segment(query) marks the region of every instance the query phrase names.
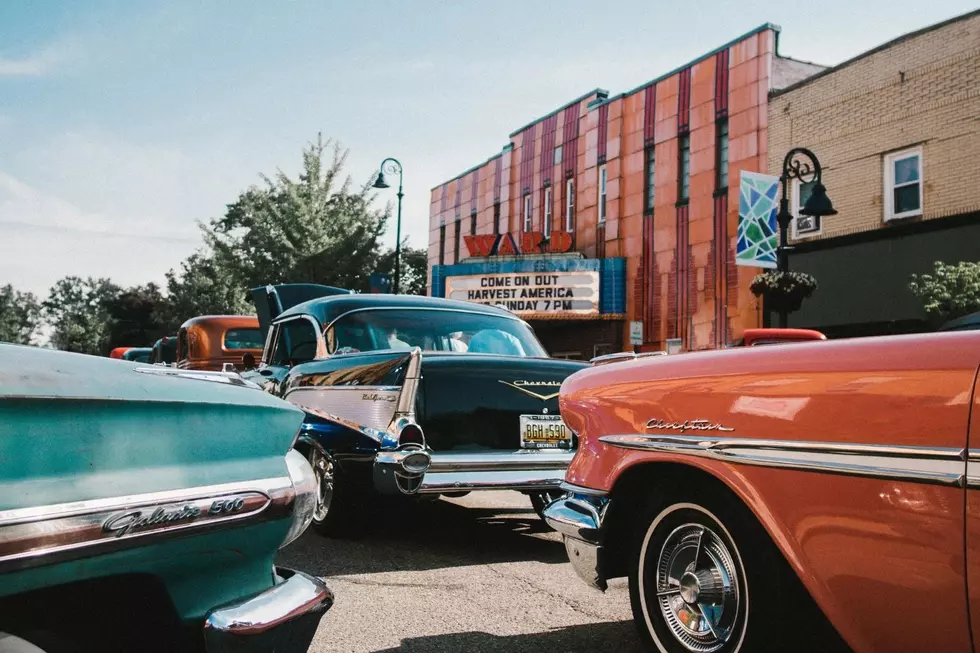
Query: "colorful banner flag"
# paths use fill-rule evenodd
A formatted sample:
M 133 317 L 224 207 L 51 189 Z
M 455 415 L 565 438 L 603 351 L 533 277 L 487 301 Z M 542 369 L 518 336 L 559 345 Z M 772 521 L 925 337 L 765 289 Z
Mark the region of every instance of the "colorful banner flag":
M 778 206 L 779 177 L 746 171 L 742 171 L 740 182 L 739 218 L 737 234 L 736 255 L 736 264 L 741 265 L 768 268 L 777 268 L 778 228 L 777 218 Z

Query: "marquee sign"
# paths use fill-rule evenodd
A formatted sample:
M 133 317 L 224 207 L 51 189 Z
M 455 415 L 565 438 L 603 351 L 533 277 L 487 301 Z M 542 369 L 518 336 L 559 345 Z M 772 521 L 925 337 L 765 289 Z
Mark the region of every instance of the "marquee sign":
M 468 235 L 464 236 L 464 241 L 470 257 L 508 256 L 549 253 L 562 253 L 569 252 L 572 247 L 572 236 L 570 232 L 554 231 L 545 243 L 545 235 L 541 232 L 535 232 Z
M 597 316 L 599 312 L 599 271 L 563 271 L 559 272 L 495 273 L 446 277 L 446 298 L 500 306 L 525 317 L 536 318 L 551 318 L 561 316 Z

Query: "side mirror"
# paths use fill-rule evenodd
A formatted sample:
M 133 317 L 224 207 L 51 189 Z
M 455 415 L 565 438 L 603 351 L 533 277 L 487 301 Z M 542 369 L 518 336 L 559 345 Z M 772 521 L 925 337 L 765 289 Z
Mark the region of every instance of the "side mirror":
M 246 352 L 242 358 L 242 362 L 244 370 L 250 370 L 256 368 L 256 363 L 254 355 L 250 352 Z

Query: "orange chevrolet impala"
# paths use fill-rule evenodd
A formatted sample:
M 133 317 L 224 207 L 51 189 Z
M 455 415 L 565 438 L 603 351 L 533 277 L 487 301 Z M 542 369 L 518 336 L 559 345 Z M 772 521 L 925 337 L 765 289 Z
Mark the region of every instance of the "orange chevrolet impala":
M 786 344 L 653 357 L 595 366 L 571 375 L 561 386 L 560 409 L 564 421 L 579 437 L 579 448 L 566 474 L 565 496 L 546 509 L 547 522 L 563 535 L 570 560 L 583 580 L 604 591 L 608 579 L 627 576 L 635 623 L 649 650 L 674 653 L 755 651 L 970 652 L 980 643 L 980 396 L 975 392 L 980 356 L 980 331 Z

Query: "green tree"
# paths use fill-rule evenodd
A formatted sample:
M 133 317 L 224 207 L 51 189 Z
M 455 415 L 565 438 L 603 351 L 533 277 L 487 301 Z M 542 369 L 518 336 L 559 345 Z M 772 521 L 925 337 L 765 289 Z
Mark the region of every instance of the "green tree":
M 159 286 L 152 282 L 142 286 L 135 286 L 121 291 L 116 296 L 107 298 L 104 303 L 107 319 L 107 343 L 104 347 L 110 351 L 117 346 L 151 346 L 158 338 L 168 335 L 161 319 L 161 314 L 167 301 L 161 293 Z
M 0 341 L 21 344 L 32 344 L 34 338 L 40 325 L 41 309 L 39 302 L 33 293 L 16 291 L 11 285 L 0 286 Z
M 198 252 L 192 255 L 181 264 L 180 271 L 170 270 L 167 274 L 167 297 L 156 315 L 167 334 L 175 334 L 180 325 L 187 319 L 201 315 L 244 314 L 254 314 L 254 308 L 246 301 L 247 291 L 246 285 L 225 266 L 219 265 L 211 254 Z
M 98 355 L 108 354 L 109 334 L 109 316 L 107 308 L 108 303 L 119 295 L 121 289 L 106 278 L 82 278 L 74 276 L 68 276 L 58 281 L 51 289 L 48 298 L 42 303 L 43 313 L 52 330 L 51 343 L 56 349 Z
M 980 262 L 962 262 L 955 264 L 948 264 L 937 261 L 931 274 L 912 274 L 909 286 L 911 292 L 922 299 L 926 313 L 940 321 L 951 320 L 980 310 Z
M 379 254 L 378 240 L 384 232 L 389 210 L 372 208 L 373 194 L 368 183 L 355 190 L 350 178 L 342 176 L 348 151 L 319 136 L 303 151 L 301 172 L 295 181 L 280 171 L 273 177 L 263 176 L 264 186 L 247 189 L 227 210 L 224 216 L 203 226 L 205 242 L 213 253 L 215 266 L 226 270 L 240 281 L 241 290 L 267 284 L 297 282 L 321 283 L 364 291 L 368 289 L 370 273 L 378 266 Z M 330 161 L 324 162 L 328 148 L 333 152 Z
M 401 246 L 400 259 L 401 276 L 400 281 L 400 294 L 423 295 L 427 294 L 427 278 L 428 256 L 426 249 L 408 247 L 407 241 Z M 391 248 L 380 257 L 376 271 L 389 276 L 393 280 L 395 251 Z

